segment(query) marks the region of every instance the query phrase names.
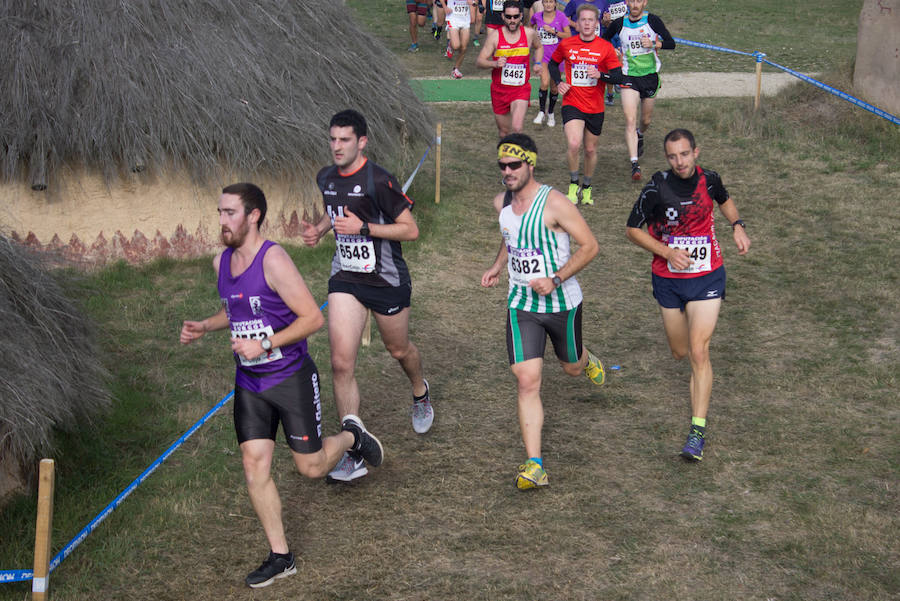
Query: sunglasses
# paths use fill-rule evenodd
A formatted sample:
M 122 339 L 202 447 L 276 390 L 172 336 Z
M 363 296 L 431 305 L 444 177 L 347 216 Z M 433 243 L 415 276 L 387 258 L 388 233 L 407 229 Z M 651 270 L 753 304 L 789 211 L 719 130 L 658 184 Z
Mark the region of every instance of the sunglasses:
M 509 20 L 516 20 L 522 17 L 521 13 L 513 15 L 511 15 L 504 13 L 502 18 Z
M 505 171 L 509 169 L 514 171 L 520 169 L 524 161 L 520 160 L 516 161 L 506 162 L 506 163 L 498 161 L 498 166 L 501 172 Z

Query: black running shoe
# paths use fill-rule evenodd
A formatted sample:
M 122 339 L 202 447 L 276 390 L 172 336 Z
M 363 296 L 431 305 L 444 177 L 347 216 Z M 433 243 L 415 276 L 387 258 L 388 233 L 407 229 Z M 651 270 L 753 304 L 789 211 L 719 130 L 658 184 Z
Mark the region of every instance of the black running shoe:
M 642 132 L 637 131 L 637 156 L 640 157 L 642 156 L 644 149 L 644 136 Z
M 383 447 L 379 440 L 373 435 L 366 430 L 360 418 L 352 414 L 345 417 L 342 423 L 342 430 L 350 431 L 355 433 L 357 441 L 352 450 L 361 456 L 366 462 L 374 467 L 378 467 L 383 462 Z
M 632 181 L 640 181 L 642 176 L 641 171 L 640 165 L 636 161 L 632 163 L 632 170 L 631 177 Z
M 248 586 L 252 588 L 260 588 L 265 587 L 273 583 L 275 579 L 283 578 L 294 574 L 297 572 L 293 555 L 290 552 L 287 559 L 276 555 L 270 551 L 269 555 L 259 568 L 252 572 L 246 577 L 245 581 Z

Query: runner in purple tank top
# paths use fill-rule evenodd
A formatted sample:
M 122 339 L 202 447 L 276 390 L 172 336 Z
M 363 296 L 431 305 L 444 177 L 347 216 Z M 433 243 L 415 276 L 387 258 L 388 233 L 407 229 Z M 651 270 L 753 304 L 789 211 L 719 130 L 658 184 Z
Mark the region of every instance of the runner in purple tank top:
M 261 237 L 259 230 L 268 209 L 263 191 L 253 184 L 239 183 L 224 188 L 218 204 L 221 239 L 227 248 L 213 260 L 222 308 L 216 314 L 201 321 L 184 321 L 180 336 L 181 344 L 189 344 L 211 331 L 229 328 L 236 367 L 234 402 L 234 421 L 250 497 L 272 549 L 263 564 L 246 577 L 246 585 L 255 588 L 267 586 L 275 580 L 296 573 L 295 559 L 289 548 L 282 520 L 280 499 L 270 472 L 277 430 L 281 423 L 299 473 L 310 478 L 323 478 L 345 453 L 352 450 L 363 456 L 370 465 L 378 466 L 384 457 L 381 444 L 355 415 L 345 415 L 339 435 L 321 437 L 321 401 L 317 368 L 307 351 L 307 337 L 322 327 L 325 319 L 292 260 L 282 247 Z

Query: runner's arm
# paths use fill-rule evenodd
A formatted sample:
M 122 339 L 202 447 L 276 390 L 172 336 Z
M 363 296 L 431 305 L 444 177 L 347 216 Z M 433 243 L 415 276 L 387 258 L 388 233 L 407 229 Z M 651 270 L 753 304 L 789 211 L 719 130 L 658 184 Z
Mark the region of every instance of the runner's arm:
M 685 270 L 691 265 L 692 261 L 685 250 L 672 248 L 658 240 L 642 229 L 628 226 L 626 228 L 626 235 L 629 240 L 640 247 L 667 260 L 673 268 L 680 270 Z
M 311 223 L 301 219 L 301 237 L 304 243 L 308 246 L 315 246 L 321 238 L 332 226 L 330 218 L 327 213 L 324 213 L 317 223 Z
M 655 49 L 663 49 L 670 50 L 676 47 L 675 41 L 660 18 L 653 14 L 648 15 L 648 25 L 657 33 L 659 46 L 654 43 Z
M 492 56 L 496 49 L 498 41 L 498 30 L 491 29 L 487 34 L 484 44 L 476 60 L 476 66 L 480 68 L 491 69 L 501 67 L 500 61 L 495 61 Z M 501 59 L 504 63 L 506 59 Z
M 201 321 L 195 321 L 185 320 L 180 334 L 180 340 L 181 344 L 189 344 L 200 338 L 208 332 L 224 329 L 229 326 L 229 320 L 223 307 L 215 314 Z M 216 273 L 218 275 L 221 258 L 221 252 L 213 260 L 213 266 Z
M 481 284 L 484 287 L 491 287 L 497 284 L 499 280 L 499 275 L 507 261 L 508 250 L 505 241 L 501 235 L 500 246 L 494 262 L 488 270 L 482 275 Z M 495 208 L 499 214 L 503 207 L 505 192 L 495 196 L 493 203 Z
M 745 228 L 742 224 L 732 226 L 735 243 L 739 251 L 739 255 L 743 255 L 747 253 L 751 244 L 750 240 L 746 233 Z M 719 206 L 721 211 L 730 224 L 733 224 L 740 219 L 739 213 L 733 200 L 730 198 Z
M 545 217 L 554 229 L 559 228 L 566 232 L 576 243 L 577 248 L 570 256 L 568 261 L 556 271 L 555 275 L 564 281 L 580 272 L 597 254 L 599 250 L 599 245 L 590 228 L 577 208 L 560 192 L 556 190 L 550 190 L 545 211 Z M 543 296 L 551 293 L 556 287 L 549 276 L 545 278 L 537 278 L 529 282 L 529 286 L 539 294 Z
M 368 225 L 371 237 L 397 241 L 412 241 L 418 238 L 418 227 L 409 209 L 405 209 L 394 219 L 394 223 L 388 223 L 384 224 L 369 222 Z M 358 235 L 363 224 L 363 220 L 345 206 L 344 211 L 345 217 L 335 217 L 335 232 L 339 234 L 352 235 Z

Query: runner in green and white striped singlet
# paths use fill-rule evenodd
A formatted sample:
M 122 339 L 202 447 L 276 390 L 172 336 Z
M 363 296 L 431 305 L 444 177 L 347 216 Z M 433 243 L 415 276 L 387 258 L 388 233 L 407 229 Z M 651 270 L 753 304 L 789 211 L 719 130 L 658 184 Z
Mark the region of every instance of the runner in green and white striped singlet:
M 543 219 L 544 210 L 551 187 L 543 184 L 538 191 L 529 209 L 521 216 L 515 214 L 511 205 L 503 208 L 499 217 L 501 231 L 507 246 L 509 282 L 508 308 L 539 313 L 549 313 L 566 311 L 579 305 L 583 300 L 582 291 L 575 277 L 570 277 L 550 294 L 543 296 L 527 285 L 530 280 L 555 274 L 570 259 L 570 240 L 567 232 L 555 232 L 546 226 Z

